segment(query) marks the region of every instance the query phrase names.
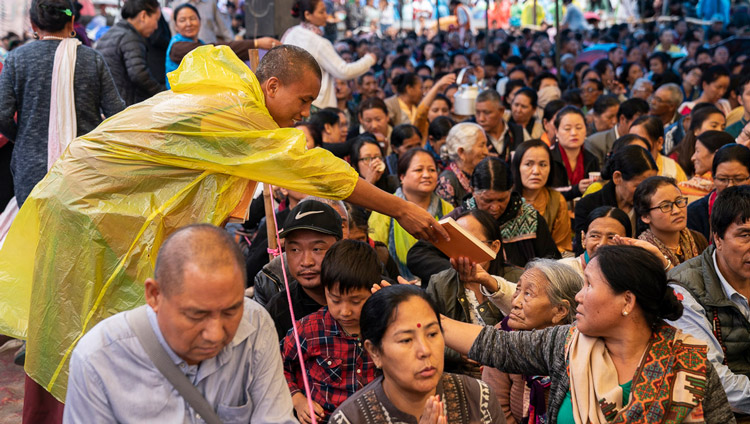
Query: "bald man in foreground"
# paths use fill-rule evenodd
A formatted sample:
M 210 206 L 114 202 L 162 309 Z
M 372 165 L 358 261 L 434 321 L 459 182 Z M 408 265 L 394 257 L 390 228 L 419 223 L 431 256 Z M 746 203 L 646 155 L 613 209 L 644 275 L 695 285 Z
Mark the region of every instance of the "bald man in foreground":
M 223 422 L 294 423 L 291 398 L 285 382 L 273 323 L 266 311 L 258 304 L 244 297 L 246 275 L 243 256 L 227 232 L 208 224 L 186 226 L 173 234 L 163 243 L 158 254 L 154 277 L 144 281 L 147 305 L 115 315 L 102 321 L 83 337 L 74 350 L 71 360 L 64 418 L 65 423 L 85 423 L 200 422 L 199 413 L 157 368 L 134 327 L 151 332 L 169 359 L 194 385 Z

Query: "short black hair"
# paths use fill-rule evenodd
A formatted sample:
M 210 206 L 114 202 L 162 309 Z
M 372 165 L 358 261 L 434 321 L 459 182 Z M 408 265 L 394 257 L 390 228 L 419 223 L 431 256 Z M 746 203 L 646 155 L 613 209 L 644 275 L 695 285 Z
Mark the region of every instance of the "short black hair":
M 649 151 L 639 146 L 632 145 L 628 145 L 615 153 L 607 160 L 601 173 L 603 180 L 612 180 L 615 171 L 619 171 L 625 181 L 630 181 L 636 177 L 650 170 L 658 171 L 657 165 Z
M 566 106 L 566 102 L 561 99 L 556 99 L 558 100 L 553 100 L 548 103 L 544 108 L 543 113 L 543 121 L 551 122 L 555 116 L 560 110 Z
M 746 74 L 739 80 L 739 81 L 735 88 L 735 93 L 736 93 L 738 97 L 743 95 L 745 87 L 750 83 L 750 75 Z
M 447 137 L 450 130 L 456 123 L 449 117 L 445 116 L 439 116 L 432 121 L 429 125 L 428 130 L 428 136 L 436 140 L 439 140 L 443 138 Z
M 369 71 L 360 76 L 357 80 L 358 85 L 362 85 L 364 78 L 369 77 L 376 78 L 373 72 Z
M 604 90 L 604 86 L 602 81 L 598 79 L 592 78 L 586 78 L 582 81 L 581 86 L 587 82 L 589 82 L 593 83 L 597 86 L 597 90 L 599 91 L 603 91 Z
M 392 147 L 397 148 L 403 145 L 403 141 L 412 137 L 416 135 L 421 139 L 422 135 L 417 127 L 413 125 L 409 124 L 400 124 L 393 128 L 390 139 Z
M 201 18 L 200 13 L 196 7 L 189 3 L 182 3 L 173 10 L 173 20 L 176 22 L 178 15 L 180 11 L 187 8 L 188 9 L 192 10 L 197 16 L 200 21 Z
M 212 225 L 203 223 L 185 226 L 172 233 L 161 245 L 158 252 L 154 272 L 154 277 L 165 296 L 169 296 L 180 292 L 185 273 L 186 265 L 191 264 L 202 270 L 211 270 L 220 267 L 235 266 L 242 277 L 242 284 L 246 285 L 247 279 L 245 259 L 237 244 L 227 231 Z
M 128 19 L 135 18 L 141 11 L 145 11 L 147 15 L 151 16 L 159 10 L 160 6 L 158 0 L 128 0 L 122 5 L 121 14 L 122 18 L 127 20 Z
M 618 121 L 623 115 L 627 120 L 631 120 L 637 115 L 646 115 L 649 111 L 649 105 L 647 101 L 639 98 L 631 98 L 621 103 L 617 115 Z
M 75 9 L 70 0 L 33 0 L 29 11 L 30 15 L 30 19 L 32 23 L 42 30 L 52 32 L 57 32 L 61 30 L 72 20 Z
M 406 72 L 408 73 L 399 74 L 392 80 L 391 85 L 395 88 L 397 93 L 401 94 L 406 93 L 407 87 L 411 87 L 419 83 L 422 79 L 415 73 Z
M 556 76 L 550 72 L 544 71 L 534 77 L 531 85 L 534 90 L 538 92 L 540 88 L 542 81 L 546 79 L 551 79 L 555 81 L 559 89 L 559 83 Z
M 593 112 L 597 115 L 601 115 L 606 112 L 609 108 L 617 106 L 619 111 L 620 102 L 617 96 L 610 94 L 606 94 L 598 97 L 593 105 Z
M 405 175 L 409 168 L 413 158 L 418 154 L 423 153 L 431 158 L 436 168 L 437 168 L 437 163 L 434 156 L 430 152 L 423 148 L 416 147 L 409 150 L 399 157 L 397 163 L 397 174 L 399 178 Z
M 664 320 L 676 320 L 682 316 L 683 308 L 681 301 L 677 299 L 673 290 L 667 283 L 667 277 L 661 259 L 640 247 L 623 245 L 610 245 L 597 248 L 597 256 L 591 261 L 596 261 L 602 274 L 613 291 L 618 294 L 628 291 L 634 294 L 637 303 L 649 327 L 654 328 Z
M 649 138 L 649 144 L 653 150 L 653 143 L 657 141 L 660 138 L 664 137 L 664 128 L 663 123 L 660 118 L 654 115 L 642 115 L 631 124 L 631 129 L 637 126 L 642 127 L 645 131 Z
M 507 73 L 509 77 L 511 73 L 516 72 L 523 72 L 527 80 L 533 78 L 533 72 L 528 68 L 522 65 L 517 65 L 519 66 L 516 66 Z
M 714 82 L 720 78 L 724 76 L 729 78 L 730 74 L 728 70 L 725 66 L 721 65 L 714 65 L 703 71 L 700 83 L 701 87 L 705 84 L 710 84 Z
M 529 100 L 532 108 L 536 109 L 538 104 L 538 96 L 536 92 L 532 88 L 528 87 L 524 87 L 517 91 L 514 97 L 514 101 L 520 95 L 526 96 Z
M 340 294 L 345 294 L 360 289 L 369 290 L 382 279 L 382 265 L 375 251 L 369 244 L 359 241 L 346 239 L 342 239 L 333 244 L 327 251 L 321 264 L 321 281 L 325 288 L 330 291 L 337 286 Z
M 362 339 L 370 342 L 378 350 L 382 349 L 382 340 L 390 324 L 394 322 L 398 311 L 399 305 L 410 300 L 413 296 L 420 298 L 426 302 L 434 312 L 441 331 L 440 316 L 435 302 L 425 290 L 417 286 L 404 284 L 396 284 L 391 286 L 385 287 L 373 294 L 364 304 L 360 314 L 360 327 Z
M 324 130 L 326 124 L 331 125 L 337 125 L 340 121 L 339 113 L 327 108 L 319 110 L 311 115 L 308 122 L 313 125 L 322 133 Z
M 619 208 L 611 206 L 599 206 L 591 211 L 586 217 L 585 228 L 584 232 L 588 232 L 590 225 L 597 219 L 606 217 L 614 219 L 620 223 L 624 228 L 626 237 L 632 237 L 632 225 L 629 216 Z
M 362 116 L 363 112 L 367 110 L 374 109 L 379 109 L 383 111 L 387 117 L 388 115 L 388 110 L 386 105 L 383 100 L 377 97 L 370 97 L 362 100 L 358 108 L 358 115 Z
M 700 141 L 703 146 L 713 154 L 720 148 L 726 145 L 731 144 L 735 142 L 735 138 L 728 133 L 724 131 L 714 130 L 710 130 L 702 133 L 697 137 L 697 141 Z
M 586 119 L 585 115 L 581 109 L 575 106 L 570 105 L 564 107 L 558 112 L 554 123 L 555 127 L 559 129 L 563 117 L 569 114 L 575 114 L 581 117 L 585 123 Z
M 727 229 L 734 223 L 740 225 L 750 220 L 750 186 L 746 185 L 727 187 L 719 195 L 715 202 L 710 219 L 712 233 L 720 239 L 724 239 Z
M 313 13 L 317 6 L 322 0 L 296 0 L 293 5 L 291 10 L 291 14 L 293 18 L 298 18 L 305 22 L 304 12 Z
M 654 176 L 646 179 L 639 184 L 636 189 L 633 196 L 633 205 L 636 215 L 639 219 L 649 214 L 651 210 L 651 200 L 653 196 L 660 187 L 667 185 L 671 185 L 678 188 L 676 180 L 672 178 L 663 176 Z
M 259 64 L 256 74 L 258 81 L 262 84 L 272 77 L 278 78 L 281 83 L 286 85 L 300 80 L 305 76 L 303 71 L 307 69 L 313 72 L 319 80 L 322 79 L 322 72 L 318 63 L 312 55 L 302 48 L 291 45 L 285 44 L 273 48 L 264 55 Z
M 750 149 L 740 144 L 733 143 L 724 146 L 720 148 L 715 152 L 712 164 L 712 174 L 715 178 L 719 165 L 726 162 L 737 162 L 744 166 L 750 174 Z
M 322 147 L 323 144 L 322 139 L 322 129 L 317 125 L 310 121 L 299 121 L 294 123 L 294 128 L 305 127 L 309 132 L 313 140 L 314 147 Z
M 368 133 L 363 133 L 349 141 L 352 143 L 352 150 L 350 156 L 351 163 L 353 168 L 359 173 L 359 167 L 360 151 L 363 145 L 368 144 L 374 145 L 379 149 L 381 157 L 384 157 L 383 149 L 372 134 Z

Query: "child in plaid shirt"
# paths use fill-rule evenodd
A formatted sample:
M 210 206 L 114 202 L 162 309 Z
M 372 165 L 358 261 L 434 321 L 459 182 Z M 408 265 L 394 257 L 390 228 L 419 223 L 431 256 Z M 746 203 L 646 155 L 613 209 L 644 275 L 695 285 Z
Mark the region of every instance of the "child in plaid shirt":
M 311 389 L 313 404 L 318 422 L 325 423 L 333 411 L 350 396 L 374 379 L 375 366 L 364 348 L 364 342 L 360 337 L 359 319 L 362 306 L 370 296 L 372 286 L 381 281 L 382 267 L 375 251 L 366 243 L 346 239 L 337 242 L 327 251 L 321 266 L 321 281 L 324 286 L 327 304 L 317 312 L 303 318 L 297 322 L 301 348 Z M 281 342 L 284 372 L 292 397 L 297 418 L 304 424 L 312 422 L 304 389 L 300 364 L 292 328 Z

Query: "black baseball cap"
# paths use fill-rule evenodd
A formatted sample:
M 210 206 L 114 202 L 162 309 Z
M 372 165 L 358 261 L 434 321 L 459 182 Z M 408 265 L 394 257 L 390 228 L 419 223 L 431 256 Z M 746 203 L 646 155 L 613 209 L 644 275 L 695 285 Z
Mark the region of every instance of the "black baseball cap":
M 335 236 L 338 240 L 343 238 L 342 223 L 342 219 L 338 212 L 330 206 L 317 200 L 308 200 L 299 203 L 296 207 L 291 210 L 279 234 L 280 237 L 286 237 L 290 232 L 301 229 L 305 229 Z

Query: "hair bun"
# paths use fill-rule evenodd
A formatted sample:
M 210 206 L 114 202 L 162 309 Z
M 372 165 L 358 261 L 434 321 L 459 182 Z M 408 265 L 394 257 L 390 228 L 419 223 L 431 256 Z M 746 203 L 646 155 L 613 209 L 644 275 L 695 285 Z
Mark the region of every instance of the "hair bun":
M 683 306 L 681 301 L 677 297 L 672 287 L 671 286 L 667 286 L 662 299 L 659 318 L 674 321 L 680 318 L 683 313 Z

